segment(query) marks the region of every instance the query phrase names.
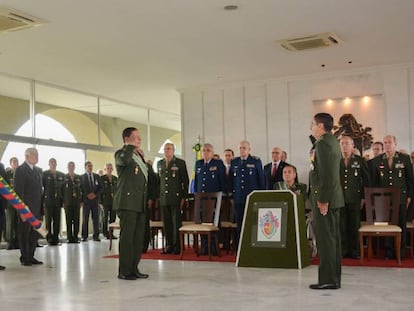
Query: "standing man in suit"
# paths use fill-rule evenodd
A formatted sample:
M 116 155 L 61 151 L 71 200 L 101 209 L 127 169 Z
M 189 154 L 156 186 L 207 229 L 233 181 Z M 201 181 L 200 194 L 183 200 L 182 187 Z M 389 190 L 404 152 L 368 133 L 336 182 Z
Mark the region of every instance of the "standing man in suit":
M 170 143 L 166 143 L 164 146 L 164 158 L 158 162 L 157 167 L 160 183 L 160 202 L 164 226 L 164 230 L 166 237 L 166 249 L 164 253 L 180 254 L 180 247 L 179 234 L 178 230 L 181 226 L 181 209 L 188 195 L 189 179 L 185 161 L 174 156 L 175 150 L 174 144 Z
M 42 213 L 42 198 L 43 194 L 42 179 L 42 173 L 40 169 L 35 166 L 38 162 L 38 151 L 34 148 L 28 148 L 25 152 L 25 162 L 17 168 L 14 177 L 15 191 L 31 211 L 36 218 L 41 219 Z M 25 266 L 44 264 L 34 257 L 35 252 L 39 235 L 33 228 L 29 222 L 23 221 L 20 217 L 19 222 L 19 243 L 21 255 L 20 260 L 21 264 Z
M 343 136 L 340 140 L 340 146 L 342 154 L 340 165 L 340 175 L 345 204 L 340 213 L 341 231 L 341 237 L 342 255 L 349 258 L 358 259 L 360 254 L 359 245 L 359 232 L 361 217 L 361 210 L 364 204 L 364 187 L 370 186 L 370 178 L 367 164 L 364 158 L 353 153 L 354 147 L 354 140 L 349 136 Z
M 251 149 L 249 141 L 241 141 L 239 144 L 239 152 L 240 156 L 232 159 L 230 171 L 232 175 L 231 181 L 236 220 L 237 226 L 237 245 L 240 237 L 241 229 L 244 213 L 245 205 L 248 194 L 254 190 L 265 190 L 265 181 L 261 159 L 250 154 Z
M 385 152 L 372 160 L 371 169 L 371 173 L 372 185 L 375 187 L 394 187 L 400 189 L 399 222 L 398 225 L 402 228 L 401 237 L 401 257 L 405 257 L 407 241 L 407 230 L 406 226 L 407 214 L 407 209 L 411 202 L 413 195 L 413 188 L 414 184 L 413 169 L 412 165 L 410 161 L 410 157 L 406 154 L 396 151 L 397 141 L 395 136 L 391 135 L 386 135 L 383 140 L 384 148 Z M 386 249 L 386 258 L 390 258 L 395 257 L 390 239 L 387 239 L 385 243 Z
M 19 249 L 18 236 L 18 224 L 19 216 L 16 210 L 11 204 L 7 203 L 6 206 L 7 211 L 6 218 L 6 236 L 8 244 L 7 250 L 15 249 Z M 16 170 L 19 165 L 19 160 L 15 157 L 10 158 L 10 168 L 6 169 L 6 174 L 5 178 L 9 185 L 14 189 L 14 175 Z
M 0 242 L 3 230 L 3 225 L 5 222 L 5 208 L 6 202 L 1 196 L 0 199 Z M 6 173 L 4 165 L 1 162 L 0 164 L 0 176 L 6 179 Z M 0 271 L 3 270 L 5 270 L 5 267 L 0 265 Z
M 310 153 L 310 197 L 313 214 L 313 222 L 320 262 L 318 269 L 318 283 L 310 285 L 310 289 L 337 289 L 341 287 L 341 260 L 340 209 L 344 206 L 344 202 L 340 180 L 340 167 L 341 153 L 338 141 L 331 133 L 333 126 L 333 119 L 331 115 L 327 113 L 319 113 L 314 116 L 311 125 L 312 135 L 316 140 Z
M 112 174 L 113 170 L 113 166 L 110 162 L 105 165 L 105 170 L 106 174 L 101 177 L 103 185 L 103 190 L 101 196 L 101 202 L 104 208 L 103 225 L 103 233 L 106 238 L 109 239 L 108 223 L 112 223 L 115 222 L 116 216 L 116 212 L 113 208 L 113 204 L 114 196 L 117 190 L 118 177 Z M 117 239 L 117 237 L 113 235 L 112 239 Z
M 59 238 L 61 218 L 61 209 L 63 205 L 63 196 L 64 178 L 64 174 L 56 170 L 57 166 L 57 162 L 56 159 L 52 158 L 49 161 L 49 170 L 44 171 L 42 179 L 43 181 L 44 192 L 43 201 L 46 218 L 46 228 L 48 232 L 47 239 L 49 245 L 59 245 Z
M 125 145 L 115 153 L 115 161 L 119 178 L 118 183 L 118 188 L 114 198 L 114 207 L 120 219 L 119 260 L 119 265 L 118 278 L 125 280 L 134 280 L 138 278 L 148 278 L 148 274 L 141 273 L 138 268 L 142 253 L 145 229 L 145 220 L 148 174 L 147 166 L 139 151 L 141 143 L 141 136 L 139 130 L 133 127 L 129 127 L 123 130 L 122 137 Z
M 88 239 L 88 230 L 89 216 L 92 212 L 93 230 L 93 240 L 99 242 L 100 242 L 99 233 L 99 202 L 103 187 L 101 179 L 98 174 L 93 173 L 93 166 L 92 162 L 88 161 L 85 164 L 86 173 L 82 175 L 81 181 L 83 198 L 82 200 L 83 208 L 82 240 L 85 243 Z
M 78 235 L 79 233 L 80 209 L 81 200 L 82 196 L 81 185 L 81 176 L 76 174 L 75 173 L 75 163 L 71 161 L 67 164 L 68 172 L 65 176 L 64 183 L 63 199 L 66 217 L 67 235 L 67 239 L 68 243 L 79 243 Z
M 264 166 L 264 173 L 265 177 L 266 187 L 265 189 L 270 190 L 274 189 L 275 182 L 279 182 L 283 181 L 283 168 L 285 167 L 286 163 L 281 160 L 282 154 L 282 150 L 278 147 L 274 147 L 272 150 L 272 162 L 269 163 Z

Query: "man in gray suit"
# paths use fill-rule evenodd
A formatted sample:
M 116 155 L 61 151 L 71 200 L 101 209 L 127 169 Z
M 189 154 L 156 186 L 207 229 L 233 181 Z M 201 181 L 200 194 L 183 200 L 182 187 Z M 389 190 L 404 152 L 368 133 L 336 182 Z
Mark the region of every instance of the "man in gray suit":
M 40 219 L 42 215 L 42 197 L 43 193 L 42 180 L 42 173 L 40 169 L 35 166 L 38 162 L 38 151 L 34 148 L 28 148 L 25 152 L 25 162 L 17 168 L 14 177 L 14 190 L 29 208 L 35 217 Z M 19 240 L 21 256 L 20 261 L 22 265 L 27 266 L 38 265 L 43 263 L 35 258 L 34 255 L 36 248 L 39 235 L 27 221 L 23 221 L 20 217 L 19 222 Z

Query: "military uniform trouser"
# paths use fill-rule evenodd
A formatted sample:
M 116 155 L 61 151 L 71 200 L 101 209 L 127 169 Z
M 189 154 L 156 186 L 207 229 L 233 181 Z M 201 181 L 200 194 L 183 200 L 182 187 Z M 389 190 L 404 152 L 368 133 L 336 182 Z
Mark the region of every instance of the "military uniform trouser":
M 80 216 L 80 202 L 75 202 L 65 206 L 66 221 L 67 231 L 67 238 L 69 241 L 73 241 L 78 239 L 79 230 Z
M 114 210 L 112 205 L 104 205 L 104 212 L 102 224 L 102 230 L 103 234 L 107 237 L 109 237 L 108 224 L 115 222 L 116 216 L 116 211 Z
M 323 216 L 320 212 L 318 206 L 313 206 L 313 226 L 316 238 L 316 244 L 319 256 L 318 279 L 318 284 L 335 284 L 339 286 L 341 285 L 341 261 L 342 257 L 341 252 L 340 218 L 340 208 L 333 208 L 329 207 L 327 215 Z
M 180 250 L 179 231 L 178 231 L 181 226 L 181 214 L 180 210 L 179 205 L 165 205 L 161 206 L 162 216 L 164 226 L 164 230 L 166 238 L 166 243 L 167 249 L 171 249 L 177 252 Z
M 355 256 L 359 255 L 359 231 L 361 219 L 360 202 L 358 203 L 346 203 L 344 207 L 340 209 L 341 240 L 342 252 L 343 256 L 349 255 L 350 256 Z
M 151 211 L 148 207 L 145 213 L 145 222 L 144 227 L 145 225 L 145 230 L 143 244 L 143 252 L 145 252 L 148 250 L 149 244 L 152 238 L 152 234 L 150 226 Z
M 407 209 L 406 204 L 400 204 L 399 207 L 399 212 L 398 225 L 401 229 L 402 230 L 401 235 L 401 257 L 405 257 L 406 250 L 407 244 Z M 386 250 L 386 256 L 390 255 L 394 256 L 394 239 L 389 237 L 386 237 L 384 241 L 384 245 Z
M 144 233 L 145 229 L 144 225 L 145 219 L 145 213 L 124 210 L 118 211 L 118 215 L 120 220 L 119 255 L 119 274 L 128 275 L 135 275 L 139 272 L 138 267 L 139 262 L 140 262 L 143 245 Z
M 48 231 L 47 239 L 49 243 L 57 243 L 59 242 L 59 238 L 61 219 L 61 208 L 60 206 L 56 206 L 55 202 L 54 204 L 47 204 L 46 203 L 45 208 L 46 228 Z

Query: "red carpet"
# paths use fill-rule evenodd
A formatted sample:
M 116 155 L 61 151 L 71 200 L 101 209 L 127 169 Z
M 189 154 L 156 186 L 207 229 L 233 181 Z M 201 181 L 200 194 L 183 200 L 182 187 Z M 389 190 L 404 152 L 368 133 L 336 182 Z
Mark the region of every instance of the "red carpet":
M 393 267 L 400 268 L 414 268 L 414 259 L 410 258 L 401 260 L 401 265 L 398 265 L 396 260 L 394 259 L 390 260 L 386 260 L 382 258 L 372 258 L 368 260 L 365 256 L 364 261 L 362 265 L 360 264 L 360 260 L 344 258 L 342 261 L 342 266 L 348 266 L 371 267 L 378 267 L 389 268 Z M 319 259 L 315 257 L 312 261 L 312 265 L 317 265 L 319 263 Z
M 180 255 L 166 254 L 161 254 L 161 249 L 156 249 L 154 250 L 150 250 L 146 253 L 142 254 L 142 259 L 163 260 L 180 260 Z M 192 248 L 184 250 L 183 261 L 209 261 L 208 255 L 201 255 L 197 257 Z M 226 254 L 226 251 L 221 251 L 221 257 L 216 256 L 212 256 L 211 261 L 214 262 L 235 262 L 236 258 L 235 254 Z M 114 255 L 104 256 L 104 258 L 118 258 L 119 256 L 118 254 Z

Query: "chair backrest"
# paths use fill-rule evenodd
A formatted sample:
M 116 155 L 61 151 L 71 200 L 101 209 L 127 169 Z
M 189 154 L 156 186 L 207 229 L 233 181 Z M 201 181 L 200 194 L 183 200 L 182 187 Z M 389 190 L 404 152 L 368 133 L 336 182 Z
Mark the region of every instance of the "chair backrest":
M 187 199 L 184 204 L 181 210 L 181 215 L 182 221 L 194 221 L 194 208 L 195 202 L 194 204 L 195 199 L 194 198 L 194 194 L 189 194 Z
M 399 210 L 400 194 L 400 189 L 391 187 L 386 187 L 382 188 L 378 187 L 364 187 L 365 196 L 366 216 L 367 223 L 371 225 L 375 222 L 386 222 L 393 225 L 397 225 L 398 223 Z
M 233 222 L 235 221 L 234 209 L 230 199 L 227 197 L 223 197 L 222 200 L 220 212 L 220 221 L 224 221 Z
M 156 199 L 151 209 L 151 211 L 150 220 L 155 221 L 160 221 L 162 220 L 162 216 L 161 212 L 160 203 L 158 199 Z
M 194 215 L 194 219 L 195 223 L 200 223 L 219 225 L 220 213 L 221 204 L 222 196 L 222 192 L 208 192 L 204 193 L 195 193 Z

